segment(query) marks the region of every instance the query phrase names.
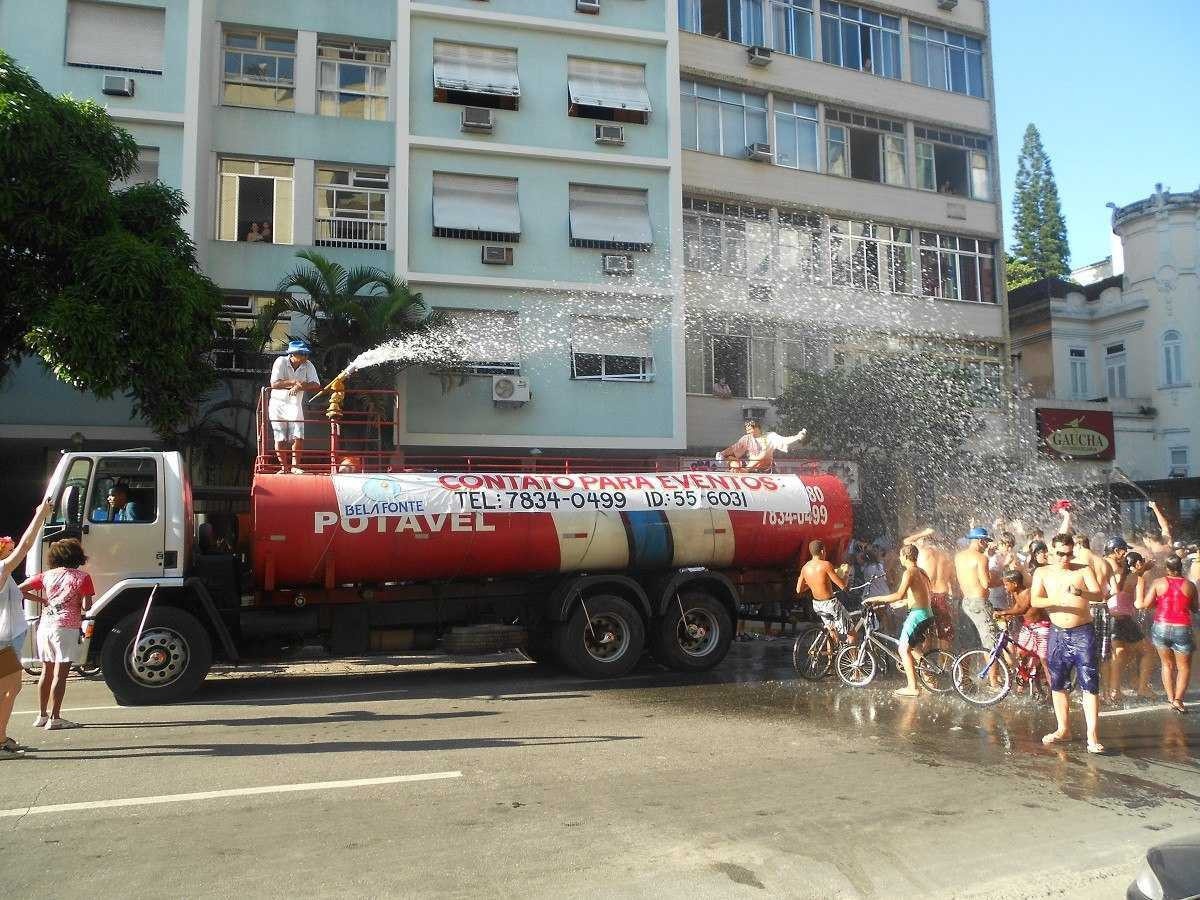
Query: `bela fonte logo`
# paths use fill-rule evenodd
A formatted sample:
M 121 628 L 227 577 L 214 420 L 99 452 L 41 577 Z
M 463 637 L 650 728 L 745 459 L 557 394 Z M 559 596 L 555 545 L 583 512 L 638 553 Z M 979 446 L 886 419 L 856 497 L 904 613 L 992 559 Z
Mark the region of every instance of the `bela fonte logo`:
M 1086 426 L 1081 416 L 1048 433 L 1045 438 L 1046 445 L 1063 456 L 1097 456 L 1107 451 L 1110 445 L 1109 439 L 1102 433 Z

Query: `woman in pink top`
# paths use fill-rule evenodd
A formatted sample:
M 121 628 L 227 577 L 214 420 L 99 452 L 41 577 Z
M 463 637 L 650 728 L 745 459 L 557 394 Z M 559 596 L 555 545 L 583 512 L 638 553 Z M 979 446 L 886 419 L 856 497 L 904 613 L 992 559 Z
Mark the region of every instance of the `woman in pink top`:
M 1188 712 L 1183 699 L 1190 679 L 1191 660 L 1194 649 L 1192 614 L 1197 610 L 1197 588 L 1182 576 L 1183 561 L 1175 554 L 1165 560 L 1167 575 L 1156 580 L 1143 597 L 1140 583 L 1135 606 L 1140 609 L 1155 608 L 1155 618 L 1150 633 L 1162 664 L 1162 679 L 1169 703 L 1179 714 Z
M 95 591 L 90 575 L 79 568 L 88 561 L 78 539 L 70 538 L 51 543 L 48 553 L 49 562 L 56 567 L 27 579 L 20 587 L 26 596 L 44 603 L 37 633 L 38 654 L 43 666 L 39 681 L 39 715 L 33 726 L 54 730 L 79 727 L 76 723 L 61 718 L 60 713 L 70 666 L 80 660 L 82 614 L 88 610 Z M 33 596 L 39 590 L 45 597 Z
M 1137 695 L 1143 698 L 1153 698 L 1153 692 L 1149 684 L 1157 654 L 1138 623 L 1135 606 L 1136 588 L 1147 568 L 1144 557 L 1136 551 L 1106 553 L 1106 558 L 1115 570 L 1112 582 L 1114 593 L 1106 600 L 1110 614 L 1110 631 L 1113 650 L 1106 677 L 1108 686 L 1107 699 L 1111 702 L 1119 702 L 1122 698 L 1122 680 L 1125 667 L 1136 663 L 1138 678 Z M 1126 543 L 1118 537 L 1109 541 L 1109 547 L 1119 542 L 1123 549 Z

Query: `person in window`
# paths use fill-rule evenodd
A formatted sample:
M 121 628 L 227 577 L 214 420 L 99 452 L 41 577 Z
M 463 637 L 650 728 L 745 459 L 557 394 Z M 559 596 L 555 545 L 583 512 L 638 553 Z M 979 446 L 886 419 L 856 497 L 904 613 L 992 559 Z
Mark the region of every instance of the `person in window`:
M 273 235 L 271 223 L 265 220 L 261 225 L 260 232 L 262 241 L 268 243 L 273 243 Z
M 319 391 L 321 387 L 316 369 L 309 360 L 311 349 L 305 341 L 296 340 L 289 343 L 286 353 L 275 361 L 270 378 L 271 392 L 268 411 L 280 465 L 279 474 L 304 474 L 299 465 L 304 435 L 303 408 L 305 391 Z
M 93 522 L 135 522 L 141 520 L 141 512 L 130 499 L 128 486 L 123 482 L 117 482 L 109 489 L 105 503 L 94 510 L 91 517 Z
M 732 391 L 725 378 L 721 378 L 714 384 L 713 391 L 714 396 L 723 399 L 728 399 L 732 398 Z
M 803 442 L 807 431 L 803 429 L 795 435 L 788 437 L 782 436 L 773 431 L 764 433 L 759 422 L 754 419 L 748 419 L 745 423 L 745 434 L 732 445 L 721 452 L 720 457 L 727 463 L 730 470 L 749 472 L 768 472 L 774 470 L 774 452 L 787 452 L 793 443 Z
M 252 222 L 245 238 L 245 242 L 262 242 L 264 238 L 260 230 L 259 224 L 256 222 Z

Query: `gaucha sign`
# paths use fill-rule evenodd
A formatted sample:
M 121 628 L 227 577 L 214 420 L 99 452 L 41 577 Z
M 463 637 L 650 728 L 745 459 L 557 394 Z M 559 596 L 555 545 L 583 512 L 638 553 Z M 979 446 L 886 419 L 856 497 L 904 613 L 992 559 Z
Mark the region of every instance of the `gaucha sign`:
M 1115 441 L 1112 412 L 1097 410 L 1040 408 L 1036 410 L 1040 450 L 1054 458 L 1094 461 L 1107 461 L 1115 459 Z

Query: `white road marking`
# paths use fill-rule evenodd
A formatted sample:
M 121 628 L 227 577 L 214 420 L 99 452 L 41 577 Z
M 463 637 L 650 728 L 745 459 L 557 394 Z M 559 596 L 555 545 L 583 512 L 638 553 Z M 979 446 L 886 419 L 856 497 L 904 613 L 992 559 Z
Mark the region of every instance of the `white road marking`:
M 367 786 L 461 778 L 463 773 L 457 771 L 333 781 L 277 785 L 188 793 L 59 804 L 0 810 L 0 818 L 14 818 L 29 815 L 80 811 L 133 806 L 199 801 L 233 797 L 343 789 Z
M 1098 714 L 1102 717 L 1111 716 L 1123 716 L 1137 714 L 1149 711 L 1159 711 L 1173 708 L 1169 704 L 1165 703 L 1152 704 L 1152 705 L 1114 710 L 1102 711 Z M 1185 702 L 1185 707 L 1190 706 Z
M 269 701 L 274 705 L 283 705 L 287 703 L 332 701 L 340 699 L 400 693 L 407 693 L 408 689 L 389 689 L 380 691 L 372 691 L 322 695 L 311 695 L 292 697 L 283 697 L 269 696 L 202 702 L 170 704 L 164 708 L 202 708 L 212 706 L 235 705 L 255 705 L 263 701 Z M 140 709 L 144 707 L 115 705 L 63 708 L 62 713 L 105 710 L 127 710 Z M 25 710 L 14 710 L 13 715 L 23 714 L 36 716 L 39 712 L 35 708 Z

